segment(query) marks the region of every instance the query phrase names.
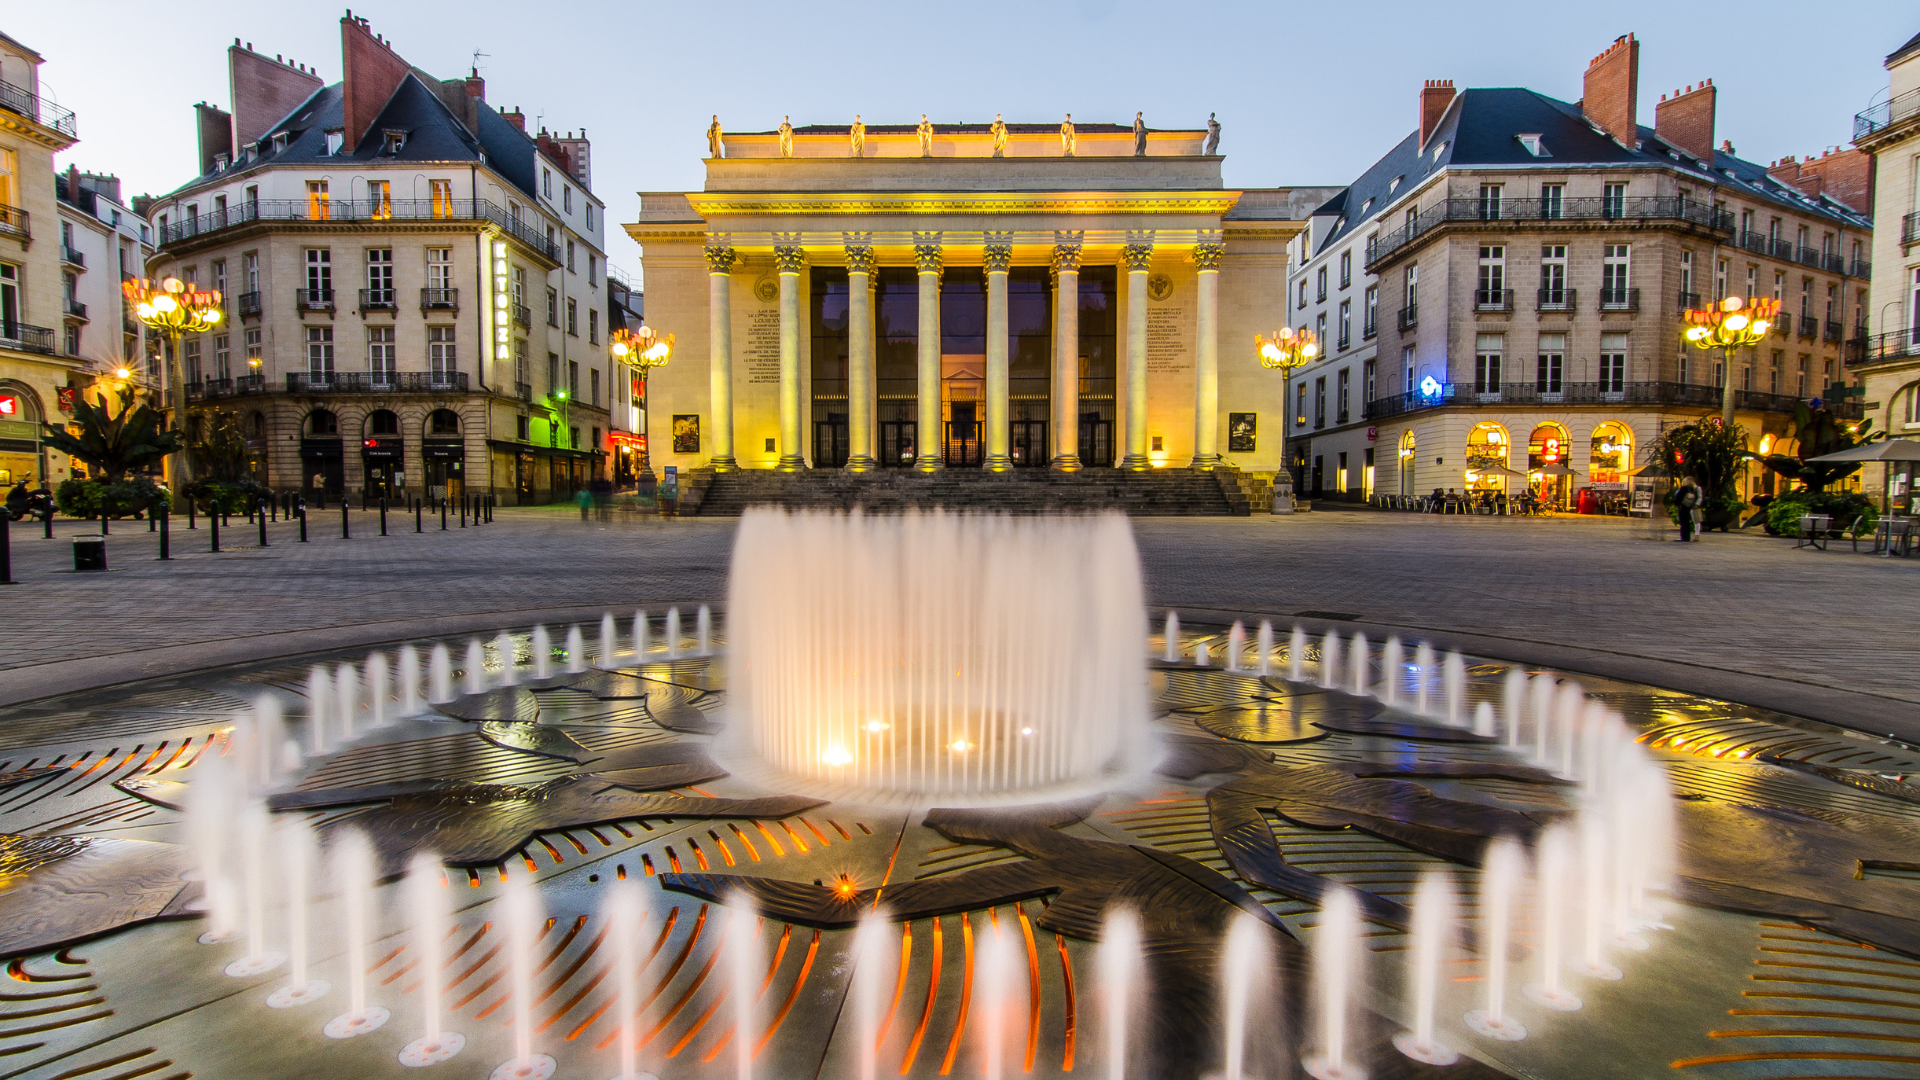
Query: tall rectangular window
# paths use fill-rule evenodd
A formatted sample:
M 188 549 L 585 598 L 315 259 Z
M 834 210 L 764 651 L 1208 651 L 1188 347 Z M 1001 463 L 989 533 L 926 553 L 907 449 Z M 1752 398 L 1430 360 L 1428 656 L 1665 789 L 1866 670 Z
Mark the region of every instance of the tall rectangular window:
M 1378 296 L 1379 290 L 1377 285 L 1369 285 L 1364 293 L 1363 334 L 1365 338 L 1373 338 L 1378 332 Z
M 547 324 L 551 327 L 558 327 L 558 295 L 556 290 L 550 287 L 547 290 L 546 318 Z
M 306 267 L 308 298 L 310 302 L 331 301 L 333 292 L 331 274 L 330 249 L 306 249 Z
M 1784 351 L 1776 350 L 1771 353 L 1771 361 L 1769 371 L 1769 393 L 1776 395 L 1780 393 L 1781 376 L 1784 359 Z
M 198 336 L 182 340 L 180 347 L 181 351 L 181 365 L 184 379 L 190 386 L 203 382 L 202 367 L 202 343 Z
M 1682 304 L 1687 307 L 1699 307 L 1698 300 L 1694 294 L 1693 265 L 1693 251 L 1684 249 L 1680 252 L 1679 283 Z
M 1535 388 L 1537 393 L 1557 395 L 1562 393 L 1565 349 L 1567 335 L 1563 333 L 1540 334 L 1537 358 Z
M 371 179 L 368 183 L 368 209 L 369 217 L 374 220 L 387 220 L 392 218 L 392 207 L 389 181 Z
M 330 220 L 330 198 L 328 190 L 328 181 L 310 181 L 306 182 L 308 219 L 321 221 Z
M 1369 403 L 1373 401 L 1375 396 L 1376 370 L 1376 360 L 1370 359 L 1363 364 L 1363 372 L 1362 397 L 1363 403 Z
M 1410 316 L 1417 317 L 1418 295 L 1418 265 L 1408 266 L 1404 273 L 1404 286 L 1405 306 Z
M 1478 289 L 1476 295 L 1476 306 L 1483 308 L 1504 308 L 1506 301 L 1505 256 L 1505 246 L 1483 244 L 1479 246 L 1478 269 Z
M 455 326 L 429 326 L 428 331 L 429 370 L 434 382 L 450 382 L 449 376 L 457 370 Z
M 450 179 L 431 179 L 429 183 L 432 216 L 437 219 L 452 218 L 454 210 L 453 206 L 452 183 Z
M 334 342 L 332 327 L 310 326 L 306 328 L 306 342 L 309 379 L 316 383 L 331 383 L 334 370 Z
M 596 367 L 590 370 L 590 403 L 596 407 L 600 405 L 601 389 L 601 371 Z
M 1624 307 L 1631 303 L 1631 295 L 1629 291 L 1630 245 L 1604 245 L 1603 251 L 1601 303 L 1603 307 Z
M 439 247 L 429 247 L 426 252 L 427 287 L 431 289 L 444 290 L 452 287 L 452 271 L 451 248 Z
M 570 237 L 566 243 L 566 266 L 569 273 L 575 272 L 575 260 L 576 246 L 574 241 Z
M 1410 345 L 1403 348 L 1404 394 L 1411 395 L 1415 390 L 1416 361 L 1415 347 Z
M 1539 306 L 1545 309 L 1565 308 L 1570 302 L 1567 286 L 1568 272 L 1567 245 L 1542 245 Z
M 369 291 L 369 302 L 376 304 L 392 304 L 394 300 L 393 289 L 393 258 L 391 249 L 387 248 L 367 249 L 366 256 L 366 285 Z
M 1479 190 L 1479 211 L 1481 220 L 1496 220 L 1502 218 L 1502 207 L 1503 185 L 1496 183 L 1482 183 Z
M 566 332 L 571 335 L 578 336 L 577 313 L 577 301 L 571 297 L 566 300 Z
M 1343 424 L 1348 423 L 1349 413 L 1350 383 L 1351 372 L 1349 368 L 1343 368 L 1337 373 L 1336 382 L 1336 423 Z
M 1725 299 L 1727 295 L 1729 267 L 1728 260 L 1717 259 L 1715 266 L 1714 298 L 1716 302 Z
M 1324 264 L 1318 268 L 1316 275 L 1316 302 L 1324 302 L 1328 295 L 1328 268 Z
M 393 384 L 396 367 L 395 329 L 391 326 L 381 327 L 370 327 L 368 331 L 368 365 L 369 381 L 375 385 L 384 386 Z
M 1475 394 L 1497 394 L 1501 391 L 1504 350 L 1504 335 L 1494 334 L 1477 334 L 1476 339 L 1475 364 Z
M 1341 252 L 1340 261 L 1340 289 L 1348 288 L 1351 284 L 1352 254 L 1350 250 Z
M 1349 347 L 1351 330 L 1351 300 L 1343 299 L 1340 303 L 1338 309 L 1338 346 L 1341 350 Z
M 225 295 L 227 290 L 226 259 L 216 259 L 211 264 L 211 284 L 213 289 Z
M 216 334 L 213 339 L 214 363 L 214 378 L 223 380 L 231 378 L 231 359 L 230 334 Z
M 245 280 L 245 292 L 257 294 L 260 288 L 260 273 L 259 258 L 257 252 L 248 252 L 243 257 L 243 261 Z
M 1602 209 L 1603 216 L 1609 218 L 1618 218 L 1626 216 L 1624 204 L 1627 184 L 1623 183 L 1607 183 L 1603 186 Z
M 530 395 L 531 380 L 530 363 L 527 339 L 515 339 L 515 374 L 516 382 L 527 389 L 522 396 Z
M 1610 332 L 1601 334 L 1601 345 L 1599 357 L 1599 389 L 1602 394 L 1617 395 L 1624 394 L 1629 343 L 1629 334 L 1621 332 Z
M 590 344 L 597 345 L 598 341 L 599 328 L 598 311 L 590 308 L 588 322 L 589 330 L 588 339 Z M 1324 315 L 1320 318 L 1324 320 Z
M 1314 424 L 1315 430 L 1324 427 L 1326 423 L 1327 389 L 1325 376 L 1321 376 L 1315 379 L 1314 388 Z
M 1564 211 L 1564 184 L 1542 184 L 1541 193 L 1541 215 L 1543 219 L 1554 220 L 1562 218 Z
M 568 380 L 567 384 L 569 399 L 577 401 L 579 396 L 579 365 L 577 361 L 568 361 Z

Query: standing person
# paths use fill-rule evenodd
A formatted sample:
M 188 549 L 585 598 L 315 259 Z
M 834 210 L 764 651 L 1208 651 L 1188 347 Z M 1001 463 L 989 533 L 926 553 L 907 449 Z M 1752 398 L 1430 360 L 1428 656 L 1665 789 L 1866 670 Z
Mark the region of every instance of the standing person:
M 1697 539 L 1701 501 L 1701 491 L 1692 478 L 1688 477 L 1682 481 L 1673 494 L 1672 498 L 1681 532 L 1680 542 L 1691 542 Z

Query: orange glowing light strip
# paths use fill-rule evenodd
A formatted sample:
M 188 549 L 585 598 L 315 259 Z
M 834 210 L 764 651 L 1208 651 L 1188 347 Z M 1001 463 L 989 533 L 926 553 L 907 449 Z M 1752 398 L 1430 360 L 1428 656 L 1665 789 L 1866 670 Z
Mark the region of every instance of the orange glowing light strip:
M 912 945 L 911 922 L 903 922 L 899 968 L 890 1008 L 877 1033 L 875 1043 L 875 1053 L 883 1046 L 901 1004 L 910 964 Z
M 635 1017 L 641 1016 L 664 991 L 688 959 L 701 934 L 708 913 L 709 905 L 703 904 L 687 941 L 671 966 L 652 992 L 638 1006 Z M 621 1028 L 617 1028 L 594 1046 L 596 1050 L 604 1050 L 611 1046 L 619 1036 Z M 657 1028 L 641 1039 L 637 1045 L 643 1046 L 659 1033 Z M 663 932 L 662 941 L 671 929 L 673 920 L 670 918 L 667 928 Z
M 932 967 L 922 1016 L 911 1038 L 899 1071 L 904 1076 L 910 1072 L 929 1025 L 938 991 L 943 955 L 943 934 L 942 919 L 937 916 L 932 919 Z
M 639 966 L 639 970 L 644 970 L 661 950 L 669 936 L 676 921 L 679 911 L 677 907 L 671 910 L 663 928 L 647 958 Z M 610 1000 L 602 1005 L 564 1036 L 564 1041 L 574 1041 L 589 1028 L 617 1002 Z M 609 1042 L 620 1034 L 617 1028 L 614 1035 L 609 1038 Z M 642 918 L 644 923 L 645 915 L 643 911 Z
M 756 1046 L 754 1053 L 756 1058 L 763 1052 L 792 1009 L 802 989 L 806 982 L 818 953 L 822 935 L 820 929 L 814 929 L 806 956 L 798 976 L 780 1010 Z
M 1032 1073 L 1036 1055 L 1041 1016 L 1041 996 L 1038 955 L 1031 923 L 1022 903 L 1016 902 L 1015 906 L 1023 934 L 1029 963 L 1030 991 L 1028 1039 L 1024 1061 L 1024 1072 Z
M 949 1075 L 954 1064 L 966 1026 L 969 1010 L 974 971 L 973 954 L 973 935 L 969 913 L 962 912 L 961 916 L 963 943 L 963 974 L 961 996 L 958 1012 L 947 1050 L 940 1069 L 940 1075 Z
M 1063 972 L 1065 1012 L 1064 1032 L 1063 1071 L 1071 1072 L 1074 1066 L 1077 1026 L 1075 987 L 1071 961 L 1064 936 L 1056 933 L 1056 942 Z

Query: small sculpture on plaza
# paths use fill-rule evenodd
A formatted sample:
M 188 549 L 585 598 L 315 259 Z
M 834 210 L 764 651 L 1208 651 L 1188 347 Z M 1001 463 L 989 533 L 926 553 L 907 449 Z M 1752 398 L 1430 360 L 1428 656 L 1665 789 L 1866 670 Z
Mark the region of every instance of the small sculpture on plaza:
M 992 145 L 992 156 L 996 158 L 1004 157 L 1008 139 L 1008 131 L 1001 114 L 996 113 L 996 118 L 991 127 Z
M 1218 153 L 1218 147 L 1220 136 L 1221 126 L 1217 120 L 1217 114 L 1211 112 L 1207 126 L 1208 135 L 1204 150 L 1205 155 L 1215 157 Z
M 922 114 L 921 121 L 916 129 L 921 149 L 921 156 L 926 157 L 932 156 L 932 144 L 934 133 L 934 129 L 926 114 Z
M 1067 113 L 1060 130 L 1063 149 L 1063 156 L 1070 157 L 1075 156 L 1075 130 L 1070 113 Z
M 709 156 L 713 158 L 724 158 L 724 145 L 721 128 L 716 113 L 707 131 L 707 138 L 709 145 Z
M 860 115 L 856 114 L 855 119 L 850 129 L 850 146 L 851 156 L 857 157 L 864 157 L 865 127 Z
M 780 155 L 784 158 L 793 157 L 793 129 L 790 123 L 790 117 L 783 116 L 783 121 L 778 130 L 779 138 Z
M 1143 113 L 1137 111 L 1133 126 L 1134 140 L 1134 157 L 1146 157 L 1147 130 L 1143 120 Z

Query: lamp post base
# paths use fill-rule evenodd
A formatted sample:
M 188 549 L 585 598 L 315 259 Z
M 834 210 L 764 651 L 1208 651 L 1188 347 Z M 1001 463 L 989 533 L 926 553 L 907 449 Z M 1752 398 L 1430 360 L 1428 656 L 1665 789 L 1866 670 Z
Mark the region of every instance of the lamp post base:
M 1290 479 L 1276 479 L 1273 488 L 1272 504 L 1270 512 L 1275 515 L 1292 515 L 1295 511 L 1293 486 Z

